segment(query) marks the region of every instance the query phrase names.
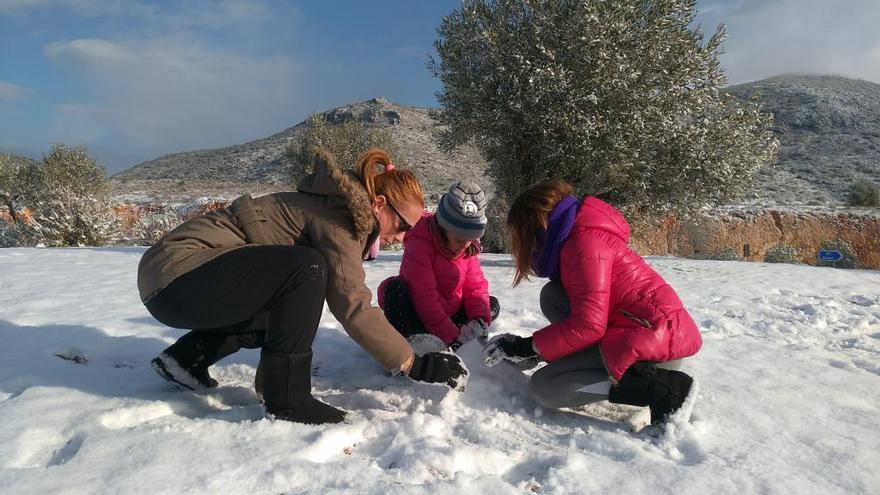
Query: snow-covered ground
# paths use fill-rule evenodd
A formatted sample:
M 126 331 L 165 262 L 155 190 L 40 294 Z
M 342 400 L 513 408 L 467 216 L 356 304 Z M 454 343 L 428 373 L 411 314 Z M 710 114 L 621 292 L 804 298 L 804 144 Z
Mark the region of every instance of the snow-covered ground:
M 177 391 L 153 374 L 148 360 L 183 333 L 154 321 L 138 300 L 134 277 L 142 248 L 97 249 L 0 249 L 0 493 L 429 493 L 849 493 L 880 493 L 880 280 L 880 272 L 838 270 L 801 266 L 654 258 L 649 261 L 676 287 L 704 332 L 705 347 L 683 367 L 697 378 L 701 387 L 692 422 L 660 438 L 630 434 L 623 420 L 634 410 L 602 403 L 586 410 L 558 412 L 542 410 L 480 363 L 475 343 L 461 349 L 473 375 L 464 394 L 384 375 L 378 365 L 344 334 L 326 310 L 315 345 L 314 391 L 321 399 L 352 412 L 348 424 L 317 427 L 265 420 L 252 388 L 257 351 L 238 352 L 211 369 L 222 387 L 205 395 Z M 545 324 L 537 303 L 540 280 L 511 289 L 512 264 L 507 257 L 490 255 L 482 259 L 494 293 L 502 302 L 502 314 L 491 330 L 525 334 Z M 386 253 L 368 268 L 370 287 L 397 271 L 400 254 Z

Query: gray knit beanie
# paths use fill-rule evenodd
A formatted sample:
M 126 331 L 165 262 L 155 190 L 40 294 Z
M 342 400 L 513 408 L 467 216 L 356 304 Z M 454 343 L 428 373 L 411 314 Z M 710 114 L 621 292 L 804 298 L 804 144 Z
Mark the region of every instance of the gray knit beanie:
M 467 239 L 479 239 L 485 232 L 487 221 L 485 214 L 487 203 L 485 192 L 478 185 L 472 182 L 462 181 L 451 186 L 448 192 L 443 195 L 438 205 L 436 215 L 438 222 L 444 229 Z

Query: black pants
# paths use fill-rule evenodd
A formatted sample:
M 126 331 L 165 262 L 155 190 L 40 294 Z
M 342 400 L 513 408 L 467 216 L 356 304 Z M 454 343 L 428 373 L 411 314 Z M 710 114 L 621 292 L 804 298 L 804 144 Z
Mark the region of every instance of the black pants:
M 399 277 L 389 282 L 384 291 L 383 300 L 383 310 L 388 321 L 405 337 L 420 334 L 430 333 L 418 315 L 413 305 L 406 282 Z M 459 328 L 469 321 L 466 311 L 463 305 L 457 312 L 450 317 L 451 321 Z M 498 300 L 494 296 L 490 296 L 490 312 L 493 319 L 497 317 L 500 307 Z
M 529 389 L 531 396 L 542 406 L 550 408 L 575 407 L 607 399 L 611 386 L 606 368 L 598 344 L 559 359 L 536 371 L 530 378 Z M 547 283 L 540 292 L 540 306 L 546 318 L 552 323 L 566 319 L 571 313 L 569 297 L 560 281 L 555 280 Z M 681 360 L 656 363 L 658 368 L 676 370 L 680 368 Z
M 326 263 L 323 255 L 315 249 L 295 246 L 255 246 L 238 249 L 222 255 L 176 279 L 146 304 L 148 311 L 159 321 L 169 326 L 214 334 L 237 334 L 240 347 L 261 347 L 265 350 L 283 355 L 310 351 L 321 316 L 326 289 Z

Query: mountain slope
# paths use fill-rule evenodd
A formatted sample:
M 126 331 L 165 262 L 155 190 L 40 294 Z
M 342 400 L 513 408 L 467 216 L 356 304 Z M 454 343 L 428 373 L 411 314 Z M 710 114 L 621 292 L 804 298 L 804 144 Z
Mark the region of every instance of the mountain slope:
M 775 115 L 775 131 L 781 143 L 778 165 L 759 173 L 754 189 L 737 203 L 767 205 L 835 205 L 845 202 L 850 187 L 855 180 L 868 179 L 880 185 L 880 84 L 832 76 L 785 75 L 726 88 L 730 93 L 742 98 L 758 98 L 766 109 Z M 173 154 L 143 163 L 114 177 L 116 195 L 121 198 L 145 191 L 163 191 L 159 197 L 190 197 L 202 195 L 231 197 L 243 191 L 258 193 L 289 188 L 283 151 L 288 142 L 305 127 L 302 123 L 266 138 L 235 146 Z M 419 175 L 431 200 L 435 199 L 454 181 L 460 179 L 475 180 L 492 190 L 485 173 L 487 164 L 475 147 L 465 147 L 450 156 L 440 150 L 433 138 L 437 128 L 430 116 L 432 109 L 403 106 L 376 98 L 363 102 L 344 106 L 322 113 L 331 123 L 354 119 L 387 128 L 398 142 L 405 162 Z
M 775 131 L 780 141 L 778 166 L 760 173 L 755 194 L 764 201 L 772 198 L 776 203 L 789 204 L 805 203 L 824 204 L 845 202 L 851 184 L 860 179 L 872 180 L 880 187 L 880 84 L 834 76 L 785 75 L 727 88 L 730 93 L 745 99 L 758 97 L 765 109 L 773 113 L 775 118 Z
M 230 184 L 243 183 L 258 184 L 265 189 L 289 189 L 284 149 L 293 138 L 305 128 L 306 121 L 295 126 L 264 139 L 218 149 L 193 151 L 169 155 L 143 163 L 113 177 L 118 190 L 135 190 L 140 187 L 186 186 L 196 187 L 207 182 Z M 386 127 L 400 146 L 403 161 L 419 176 L 428 195 L 435 198 L 457 180 L 467 179 L 477 181 L 491 190 L 489 182 L 484 175 L 486 163 L 474 147 L 464 147 L 453 154 L 447 154 L 441 151 L 433 138 L 436 127 L 430 117 L 431 109 L 393 104 L 382 98 L 376 98 L 363 102 L 339 107 L 322 113 L 330 124 L 341 123 L 348 120 L 360 120 L 368 125 Z

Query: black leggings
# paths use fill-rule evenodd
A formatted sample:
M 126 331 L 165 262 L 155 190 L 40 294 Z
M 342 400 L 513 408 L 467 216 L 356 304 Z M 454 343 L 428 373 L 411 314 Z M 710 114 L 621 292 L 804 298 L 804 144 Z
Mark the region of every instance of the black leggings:
M 287 246 L 254 246 L 241 248 L 224 254 L 177 278 L 146 304 L 148 311 L 159 321 L 171 327 L 226 334 L 253 334 L 255 342 L 268 351 L 283 354 L 306 352 L 310 350 L 321 317 L 326 290 L 326 264 L 324 256 L 318 251 L 309 247 Z
M 384 291 L 383 310 L 387 319 L 397 331 L 405 337 L 420 334 L 430 333 L 417 313 L 411 299 L 407 285 L 403 279 L 398 277 L 390 281 Z M 469 320 L 464 305 L 457 312 L 449 317 L 453 324 L 458 327 L 465 325 Z M 493 320 L 498 315 L 500 308 L 499 301 L 493 295 L 489 299 L 491 316 Z

